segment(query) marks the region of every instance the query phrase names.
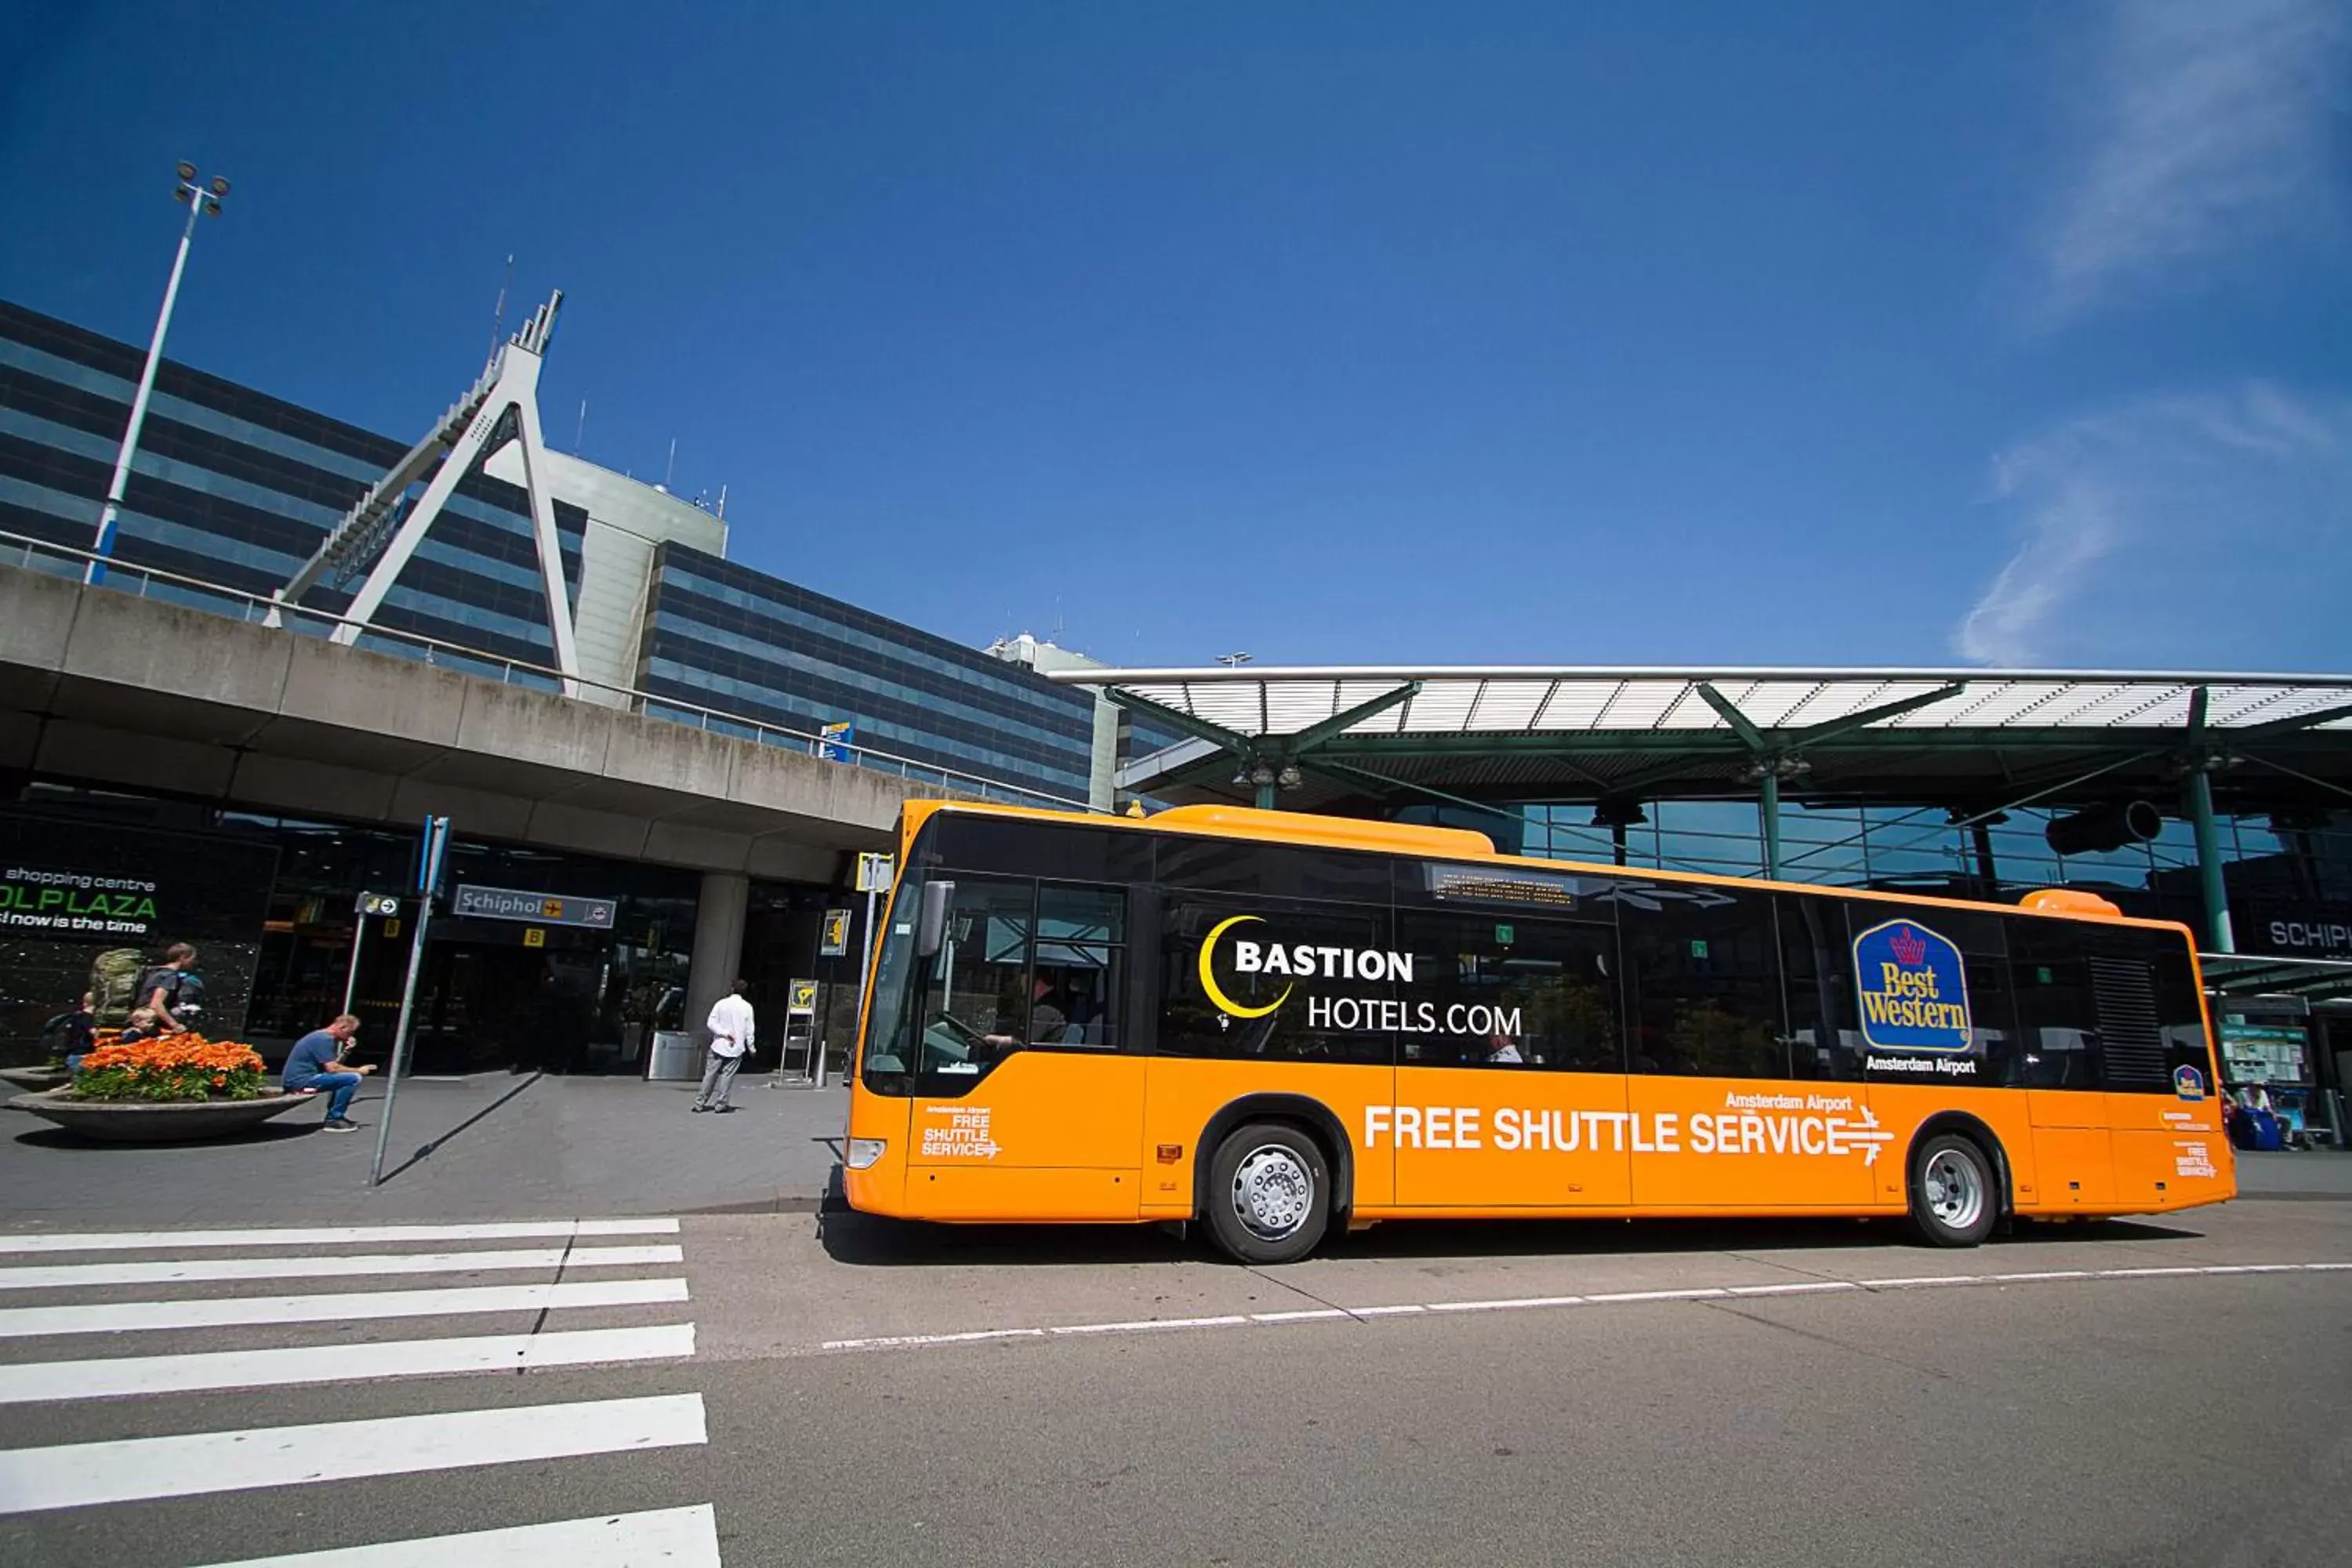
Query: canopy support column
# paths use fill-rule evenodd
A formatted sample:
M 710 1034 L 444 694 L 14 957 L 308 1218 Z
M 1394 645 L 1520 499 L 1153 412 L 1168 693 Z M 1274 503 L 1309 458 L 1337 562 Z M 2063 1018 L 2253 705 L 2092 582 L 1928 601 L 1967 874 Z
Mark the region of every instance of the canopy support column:
M 2189 791 L 2208 935 L 2216 952 L 2233 953 L 2234 942 L 2218 841 L 2209 770 L 2199 765 L 2189 775 Z

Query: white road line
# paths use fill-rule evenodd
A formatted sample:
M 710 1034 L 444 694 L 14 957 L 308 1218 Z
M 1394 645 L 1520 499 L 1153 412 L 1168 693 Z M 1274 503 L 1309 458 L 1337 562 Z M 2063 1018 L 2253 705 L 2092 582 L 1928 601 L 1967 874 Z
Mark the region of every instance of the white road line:
M 678 1245 L 565 1247 L 400 1254 L 182 1259 L 0 1268 L 0 1290 L 253 1279 L 461 1272 L 481 1270 L 541 1270 L 680 1264 L 684 1251 Z
M 1468 1312 L 1510 1310 L 1582 1305 L 1589 1299 L 1580 1296 L 1555 1296 L 1454 1302 L 1432 1303 L 1428 1305 L 1432 1312 Z
M 1273 1327 L 1300 1323 L 1592 1306 L 1609 1306 L 2011 1284 L 2126 1280 L 2158 1278 L 2352 1272 L 2352 1262 L 2314 1262 L 2073 1270 L 1790 1282 L 1492 1300 L 1274 1311 L 1238 1315 L 1002 1329 L 824 1341 L 818 1348 L 828 1352 L 957 1344 L 992 1340 L 1097 1336 L 1193 1328 Z
M 705 1444 L 705 1409 L 698 1393 L 445 1413 L 304 1426 L 214 1432 L 0 1451 L 0 1514 L 33 1511 L 484 1466 L 607 1452 Z
M 643 1568 L 655 1563 L 668 1568 L 721 1568 L 712 1505 L 690 1507 L 571 1521 L 215 1564 L 213 1568 L 441 1568 L 455 1563 L 472 1568 Z
M 28 1308 L 0 1309 L 0 1338 L 168 1329 L 199 1329 L 235 1325 L 330 1321 L 677 1302 L 688 1300 L 685 1279 L 669 1279 L 458 1288 L 266 1298 L 244 1297 Z
M 821 1348 L 827 1350 L 870 1349 L 963 1343 L 1009 1339 L 1041 1339 L 1046 1336 L 1045 1329 L 1031 1327 L 929 1334 L 909 1335 L 825 1342 Z
M 694 1353 L 695 1326 L 689 1324 L 392 1342 L 358 1346 L 308 1346 L 0 1365 L 0 1405 L 351 1381 L 690 1357 Z
M 160 1250 L 182 1248 L 275 1246 L 319 1246 L 382 1243 L 549 1238 L 580 1238 L 679 1234 L 679 1220 L 672 1218 L 588 1219 L 351 1226 L 0 1235 L 0 1254 L 86 1251 Z
M 1239 1326 L 1250 1320 L 1242 1314 L 1223 1316 L 1169 1320 L 1152 1320 L 1051 1328 L 1048 1331 L 1055 1334 L 1093 1334 L 1131 1332 L 1179 1329 Z

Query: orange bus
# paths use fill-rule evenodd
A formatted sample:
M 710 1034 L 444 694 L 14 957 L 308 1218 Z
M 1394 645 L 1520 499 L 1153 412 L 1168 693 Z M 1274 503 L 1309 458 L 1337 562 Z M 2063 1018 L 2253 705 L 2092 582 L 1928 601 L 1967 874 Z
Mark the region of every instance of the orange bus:
M 2020 907 L 1505 857 L 1478 833 L 1229 807 L 1176 807 L 1142 819 L 926 802 L 909 805 L 855 1067 L 845 1184 L 850 1204 L 871 1214 L 955 1222 L 1201 1222 L 1226 1254 L 1254 1264 L 1300 1258 L 1334 1227 L 1413 1217 L 1906 1215 L 1932 1243 L 1972 1246 L 2009 1216 L 2098 1216 L 2179 1209 L 2235 1194 L 2194 943 L 2185 927 L 2124 918 L 2102 900 L 2066 890 L 2033 894 Z

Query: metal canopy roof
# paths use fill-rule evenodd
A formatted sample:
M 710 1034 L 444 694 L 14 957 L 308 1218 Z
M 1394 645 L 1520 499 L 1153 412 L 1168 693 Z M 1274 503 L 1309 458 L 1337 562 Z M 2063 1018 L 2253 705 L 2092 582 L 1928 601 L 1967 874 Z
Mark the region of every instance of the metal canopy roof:
M 2108 787 L 2147 789 L 2179 776 L 2173 763 L 2185 747 L 2214 749 L 2233 765 L 2251 744 L 2277 764 L 2263 790 L 2340 792 L 2352 782 L 2352 674 L 1929 668 L 1562 667 L 1085 668 L 1052 672 L 1054 681 L 1098 687 L 1151 724 L 1192 738 L 1123 770 L 1125 788 L 1198 798 L 1227 795 L 1232 758 L 1296 764 L 1306 773 L 1284 803 L 1312 810 L 1381 794 L 1382 782 L 1415 792 L 1523 799 L 1721 793 L 1742 786 L 1744 764 L 1797 758 L 1795 791 L 1815 795 L 1882 790 L 1958 795 L 2084 764 L 2118 763 Z
M 2295 997 L 2307 1004 L 2352 1001 L 2352 962 L 2236 954 L 2200 953 L 2198 960 L 2209 989 L 2224 997 L 2247 1000 L 2256 997 Z
M 2352 675 L 2271 675 L 1962 669 L 1854 669 L 1362 667 L 1350 668 L 1074 669 L 1052 672 L 1055 682 L 1115 687 L 1244 736 L 1295 734 L 1410 683 L 1421 687 L 1411 698 L 1349 727 L 1346 734 L 1475 735 L 1729 730 L 1729 723 L 1698 691 L 1711 685 L 1760 729 L 1804 728 L 1852 719 L 1870 710 L 1956 688 L 1952 695 L 1874 723 L 1887 730 L 2185 728 L 2193 690 L 2209 691 L 2208 727 L 2231 731 L 2288 719 L 2352 733 Z

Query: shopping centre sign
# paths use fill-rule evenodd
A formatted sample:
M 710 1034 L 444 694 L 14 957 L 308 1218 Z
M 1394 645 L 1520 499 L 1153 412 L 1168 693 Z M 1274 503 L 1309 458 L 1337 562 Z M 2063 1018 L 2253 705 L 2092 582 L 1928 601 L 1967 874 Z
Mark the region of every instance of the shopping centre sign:
M 158 914 L 156 882 L 142 877 L 112 877 L 53 867 L 9 866 L 0 879 L 0 930 L 68 935 L 147 936 Z
M 450 911 L 456 916 L 514 921 L 537 925 L 563 925 L 611 931 L 614 924 L 617 900 L 460 884 L 456 889 Z

